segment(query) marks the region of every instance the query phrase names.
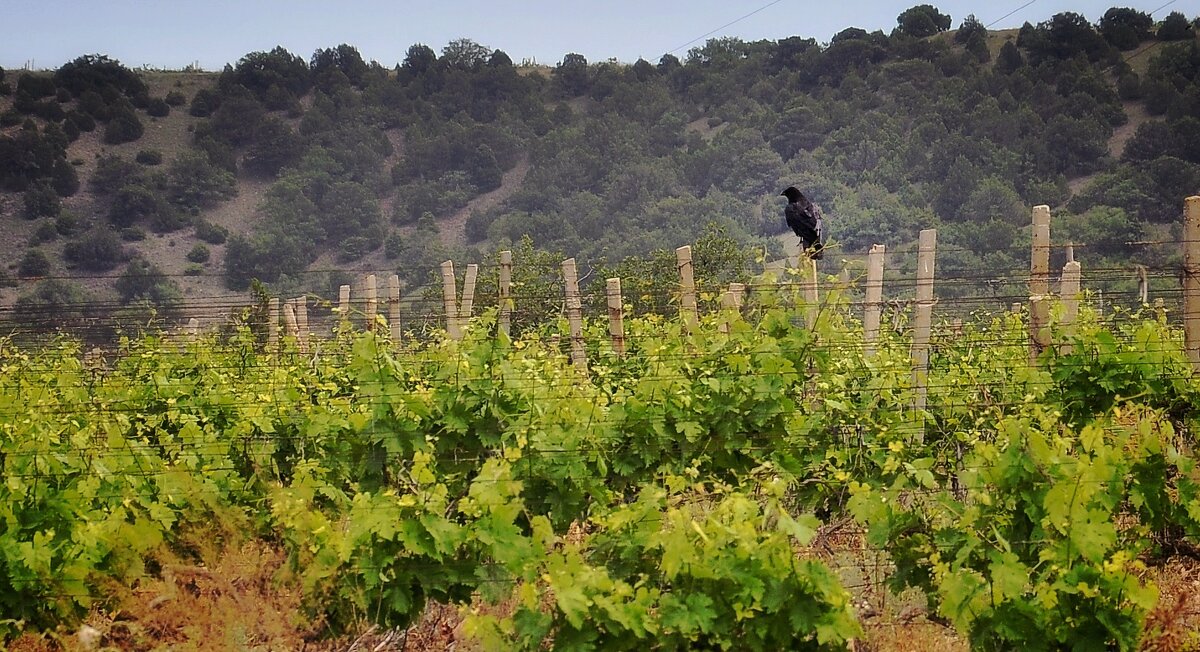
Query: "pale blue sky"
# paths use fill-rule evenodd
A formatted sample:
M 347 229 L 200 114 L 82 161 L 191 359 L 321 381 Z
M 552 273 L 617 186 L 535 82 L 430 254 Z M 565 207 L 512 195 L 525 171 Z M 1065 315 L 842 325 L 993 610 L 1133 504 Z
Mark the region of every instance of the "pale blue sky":
M 671 50 L 680 56 L 707 37 L 734 36 L 749 40 L 804 36 L 824 42 L 840 30 L 850 26 L 891 31 L 900 12 L 922 0 L 809 1 L 787 0 L 736 2 L 713 0 L 611 0 L 591 3 L 566 0 L 456 0 L 408 2 L 377 0 L 191 0 L 6 0 L 0 32 L 0 66 L 15 70 L 31 60 L 36 68 L 55 68 L 81 54 L 102 52 L 131 67 L 181 68 L 196 61 L 207 70 L 216 70 L 250 52 L 268 50 L 279 44 L 306 59 L 318 48 L 350 43 L 365 56 L 389 67 L 402 60 L 409 45 L 423 42 L 438 52 L 451 39 L 466 37 L 489 47 L 503 49 L 518 63 L 527 58 L 553 65 L 569 52 L 578 52 L 593 62 L 611 58 L 630 63 L 640 56 L 653 62 Z M 999 0 L 956 1 L 930 2 L 952 17 L 955 28 L 968 13 L 998 29 L 1043 21 L 1061 11 L 1074 11 L 1094 22 L 1111 6 L 1130 6 L 1162 18 L 1171 11 L 1181 11 L 1191 19 L 1200 13 L 1200 1 Z

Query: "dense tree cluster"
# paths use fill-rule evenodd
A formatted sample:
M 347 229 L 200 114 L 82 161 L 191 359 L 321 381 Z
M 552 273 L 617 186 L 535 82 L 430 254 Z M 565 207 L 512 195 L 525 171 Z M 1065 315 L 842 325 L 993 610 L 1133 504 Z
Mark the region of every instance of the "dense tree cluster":
M 938 225 L 961 258 L 947 263 L 1007 270 L 1022 253 L 1017 240 L 1031 204 L 1050 203 L 1063 213 L 1062 230 L 1104 255 L 1131 256 L 1122 242 L 1175 219 L 1180 198 L 1200 191 L 1200 161 L 1192 144 L 1200 139 L 1200 56 L 1195 23 L 1176 11 L 1157 23 L 1145 12 L 1115 6 L 1094 20 L 1066 11 L 1012 33 L 993 33 L 973 15 L 958 24 L 933 5 L 920 4 L 901 12 L 891 33 L 846 27 L 825 44 L 799 35 L 770 42 L 715 37 L 685 53 L 626 65 L 567 53 L 554 67 L 518 67 L 506 53 L 468 39 L 455 39 L 439 50 L 415 43 L 392 70 L 366 59 L 347 43 L 317 50 L 307 59 L 281 47 L 247 54 L 221 72 L 214 87 L 152 99 L 138 75 L 102 55 L 79 57 L 51 75 L 0 76 L 14 100 L 12 110 L 0 116 L 0 187 L 22 193 L 28 218 L 53 217 L 80 182 L 65 156 L 72 140 L 100 127 L 103 141 L 116 144 L 140 138 L 144 120 L 184 105 L 195 119 L 190 150 L 168 160 L 103 155 L 88 182 L 114 228 L 71 233 L 66 262 L 86 269 L 112 269 L 131 260 L 117 233 L 164 232 L 194 224 L 197 237 L 216 245 L 228 235 L 202 214 L 235 194 L 238 174 L 268 182 L 250 232 L 228 240 L 222 262 L 230 287 L 246 288 L 253 279 L 299 287 L 304 270 L 325 251 L 353 261 L 380 249 L 415 283 L 442 259 L 471 251 L 443 246 L 437 226 L 454 215 L 466 221 L 467 248 L 523 243 L 613 268 L 628 255 L 650 270 L 655 252 L 690 242 L 708 227 L 739 245 L 771 246 L 783 227 L 777 193 L 784 185 L 802 185 L 825 210 L 834 251 L 857 252 L 876 242 L 905 246 L 921 228 Z M 1126 123 L 1128 102 L 1139 102 L 1154 119 L 1139 126 L 1119 157 L 1109 156 L 1113 131 Z M 505 175 L 519 166 L 523 182 L 472 209 L 473 199 L 501 188 Z M 1123 59 L 1134 47 L 1142 61 L 1136 69 Z

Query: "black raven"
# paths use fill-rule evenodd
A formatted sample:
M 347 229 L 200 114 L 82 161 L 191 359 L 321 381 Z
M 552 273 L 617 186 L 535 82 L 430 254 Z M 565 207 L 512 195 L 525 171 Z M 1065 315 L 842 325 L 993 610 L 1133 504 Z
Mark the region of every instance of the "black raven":
M 786 223 L 803 242 L 803 247 L 809 257 L 814 260 L 821 259 L 823 255 L 822 213 L 819 207 L 804 196 L 802 192 L 793 186 L 789 186 L 780 194 L 789 200 L 784 212 Z

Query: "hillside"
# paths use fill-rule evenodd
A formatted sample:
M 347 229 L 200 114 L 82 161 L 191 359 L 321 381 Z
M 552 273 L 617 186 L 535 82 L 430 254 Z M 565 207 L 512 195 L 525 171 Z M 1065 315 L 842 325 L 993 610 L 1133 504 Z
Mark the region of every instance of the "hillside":
M 516 68 L 505 53 L 463 40 L 439 55 L 418 44 L 392 69 L 364 60 L 349 44 L 318 51 L 308 60 L 282 49 L 250 53 L 221 73 L 131 71 L 103 56 L 84 56 L 50 73 L 7 73 L 0 81 L 0 188 L 0 253 L 8 262 L 0 302 L 29 318 L 86 300 L 105 310 L 148 302 L 171 310 L 205 297 L 233 296 L 258 278 L 280 291 L 326 295 L 352 271 L 397 272 L 411 285 L 424 283 L 441 259 L 482 260 L 488 253 L 528 236 L 536 247 L 601 265 L 694 241 L 711 221 L 734 242 L 782 253 L 779 188 L 797 184 L 826 208 L 833 244 L 851 258 L 877 241 L 905 249 L 920 228 L 940 227 L 948 250 L 944 270 L 983 275 L 1013 268 L 1021 253 L 1014 236 L 1026 225 L 1029 205 L 1049 203 L 1056 209 L 1056 240 L 1077 242 L 1091 265 L 1168 265 L 1172 250 L 1127 246 L 1131 240 L 1171 237 L 1182 197 L 1200 192 L 1200 157 L 1192 146 L 1200 131 L 1200 57 L 1194 29 L 1182 15 L 1130 35 L 1067 13 L 1018 30 L 990 32 L 971 17 L 955 31 L 901 24 L 889 35 L 847 28 L 826 45 L 800 36 L 774 41 L 710 40 L 681 59 L 666 54 L 656 63 L 593 63 L 569 53 L 554 70 Z M 217 314 L 232 298 L 200 309 Z

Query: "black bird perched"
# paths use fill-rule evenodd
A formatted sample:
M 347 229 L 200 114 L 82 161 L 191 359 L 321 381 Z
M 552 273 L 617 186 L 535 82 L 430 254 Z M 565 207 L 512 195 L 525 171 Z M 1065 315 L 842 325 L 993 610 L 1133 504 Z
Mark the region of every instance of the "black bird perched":
M 784 212 L 786 223 L 802 241 L 804 249 L 812 260 L 820 260 L 823 256 L 823 220 L 820 208 L 794 186 L 789 186 L 780 194 L 789 200 Z

